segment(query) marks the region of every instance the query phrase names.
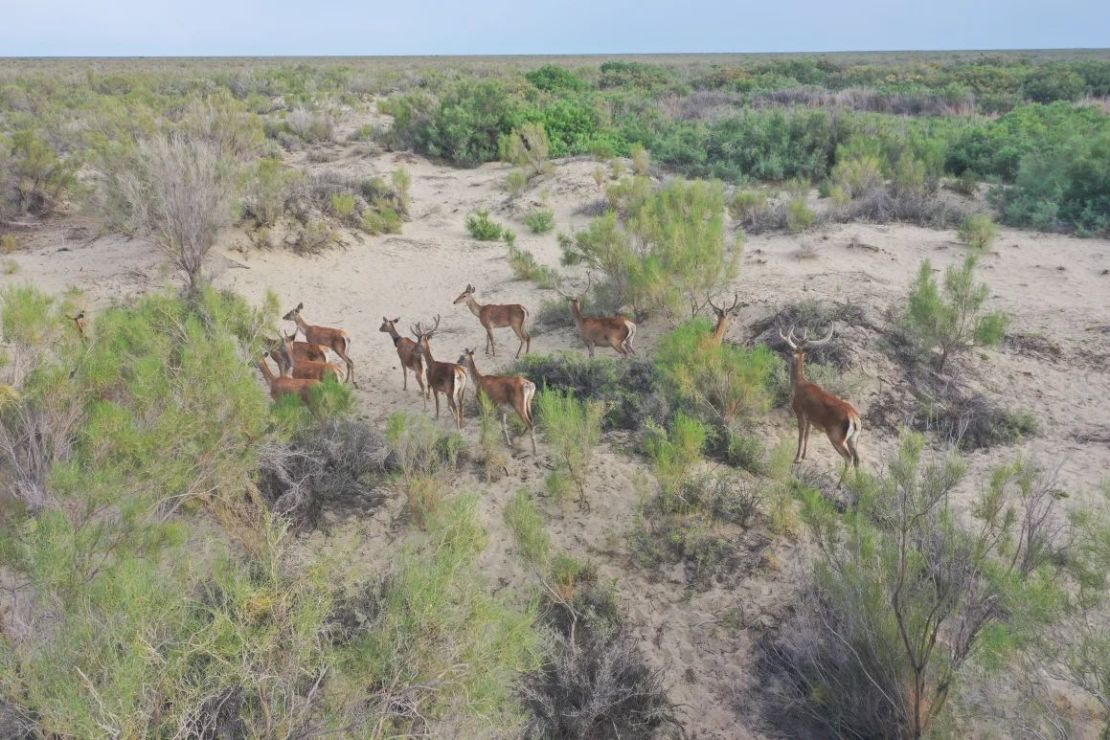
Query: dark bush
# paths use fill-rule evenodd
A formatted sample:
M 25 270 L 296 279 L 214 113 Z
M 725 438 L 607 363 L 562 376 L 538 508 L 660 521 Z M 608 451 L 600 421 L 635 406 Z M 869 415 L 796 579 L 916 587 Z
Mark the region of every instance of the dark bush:
M 370 477 L 383 469 L 387 455 L 382 437 L 365 424 L 348 419 L 325 419 L 299 432 L 288 444 L 271 443 L 262 450 L 259 488 L 274 511 L 287 516 L 301 527 L 313 527 L 317 525 L 322 508 L 328 504 L 370 509 L 381 504 L 382 496 L 376 492 Z
M 572 738 L 588 740 L 659 737 L 664 728 L 670 729 L 664 736 L 681 736 L 672 705 L 663 689 L 661 673 L 648 667 L 630 628 L 621 621 L 613 595 L 597 585 L 586 585 L 565 601 L 549 598 L 542 609 L 542 618 L 553 631 L 553 639 L 548 660 L 540 670 L 526 677 L 523 692 L 524 704 L 533 716 L 524 735 L 531 738 Z
M 525 78 L 538 89 L 547 92 L 582 91 L 589 87 L 588 83 L 564 67 L 554 64 L 547 64 L 525 73 Z
M 671 412 L 662 377 L 650 361 L 639 359 L 625 361 L 608 358 L 589 358 L 581 354 L 560 353 L 555 355 L 529 355 L 517 362 L 511 371 L 524 375 L 542 388 L 572 391 L 579 400 L 599 400 L 607 406 L 602 426 L 609 429 L 620 428 L 638 431 L 649 420 L 665 425 Z
M 855 349 L 860 344 L 852 335 L 859 329 L 873 329 L 862 308 L 849 303 L 835 303 L 813 299 L 807 299 L 794 303 L 788 304 L 769 316 L 755 321 L 750 326 L 753 343 L 765 344 L 777 352 L 784 353 L 789 349 L 780 336 L 779 331 L 786 333 L 790 327 L 795 327 L 798 333 L 807 329 L 811 338 L 823 336 L 831 328 L 835 329 L 833 338 L 829 343 L 815 346 L 807 354 L 807 363 L 830 365 L 842 370 L 855 364 Z
M 520 105 L 499 81 L 464 79 L 447 90 L 441 97 L 433 113 L 426 119 L 415 119 L 412 135 L 414 148 L 419 152 L 447 160 L 456 165 L 471 166 L 498 159 L 500 138 L 513 130 Z

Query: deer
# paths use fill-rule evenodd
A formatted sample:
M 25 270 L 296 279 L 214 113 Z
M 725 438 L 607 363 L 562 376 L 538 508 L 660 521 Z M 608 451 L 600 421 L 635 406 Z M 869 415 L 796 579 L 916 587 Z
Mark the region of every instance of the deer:
M 733 316 L 735 316 L 741 306 L 738 293 L 734 293 L 734 299 L 731 305 L 726 308 L 717 306 L 713 302 L 711 297 L 707 297 L 707 302 L 716 316 L 716 324 L 712 333 L 713 343 L 719 346 L 723 341 L 724 336 L 727 330 Z
M 269 354 L 278 364 L 279 372 L 281 376 L 297 379 L 310 379 L 322 381 L 329 377 L 339 380 L 342 372 L 338 366 L 330 362 L 297 359 L 294 350 L 294 341 L 295 333 L 287 335 L 283 333 L 282 347 L 278 352 Z
M 594 358 L 594 346 L 610 346 L 623 357 L 628 358 L 635 354 L 632 344 L 637 328 L 636 324 L 623 316 L 595 317 L 586 317 L 581 312 L 581 299 L 589 290 L 591 278 L 588 272 L 586 289 L 578 296 L 570 295 L 557 288 L 560 295 L 569 300 L 571 309 L 579 334 L 587 349 L 590 358 Z
M 81 310 L 74 316 L 65 315 L 67 319 L 73 322 L 75 326 L 79 336 L 83 340 L 87 340 L 87 335 L 86 331 L 87 327 L 87 321 L 85 311 Z
M 418 322 L 415 327 L 410 327 L 410 331 L 416 339 L 425 363 L 427 382 L 435 398 L 436 418 L 440 416 L 439 393 L 444 394 L 457 424 L 457 428 L 461 430 L 463 423 L 463 401 L 466 383 L 466 371 L 460 364 L 436 361 L 433 357 L 430 348 L 429 340 L 437 332 L 441 317 L 437 314 L 434 326 L 430 329 L 426 329 Z
M 347 370 L 346 381 L 357 385 L 354 380 L 353 371 L 354 364 L 349 356 L 350 338 L 346 331 L 342 329 L 311 325 L 304 321 L 300 314 L 303 309 L 303 301 L 297 307 L 286 314 L 282 319 L 296 322 L 297 327 L 304 335 L 307 342 L 323 346 L 333 351 L 345 362 Z
M 514 358 L 518 358 L 522 348 L 526 354 L 530 352 L 530 336 L 524 326 L 530 312 L 520 304 L 479 304 L 475 296 L 476 288 L 468 283 L 465 290 L 453 301 L 454 305 L 465 302 L 470 310 L 479 320 L 486 332 L 487 338 L 485 351 L 487 355 L 496 356 L 493 328 L 511 327 L 521 342 Z
M 391 319 L 384 316 L 379 331 L 390 335 L 401 363 L 403 379 L 403 390 L 407 390 L 407 380 L 408 372 L 412 371 L 420 388 L 421 395 L 426 405 L 429 390 L 425 385 L 422 352 L 417 342 L 406 337 L 402 337 L 396 329 L 396 323 L 400 321 L 400 317 Z
M 263 354 L 258 361 L 258 365 L 269 386 L 272 400 L 277 400 L 286 395 L 298 395 L 307 406 L 310 402 L 311 398 L 311 389 L 319 384 L 319 380 L 307 379 L 297 379 L 279 375 L 275 376 Z
M 306 361 L 327 362 L 326 348 L 320 345 L 299 341 L 292 341 L 292 358 L 294 362 Z M 282 353 L 285 344 L 283 339 L 278 339 L 263 337 L 264 344 L 267 348 L 266 354 L 280 364 L 280 360 L 277 355 Z M 293 337 L 297 336 L 294 331 Z
M 511 449 L 514 445 L 508 433 L 507 420 L 508 408 L 512 408 L 527 427 L 531 438 L 532 454 L 536 456 L 535 427 L 532 412 L 532 403 L 536 390 L 536 384 L 522 376 L 506 376 L 484 375 L 477 368 L 474 358 L 475 350 L 465 349 L 458 361 L 468 369 L 480 396 L 484 395 L 492 401 L 501 412 L 501 426 L 507 444 Z
M 790 372 L 792 392 L 791 407 L 795 414 L 799 425 L 798 442 L 794 463 L 804 460 L 807 452 L 810 428 L 814 427 L 825 432 L 837 453 L 844 459 L 845 465 L 837 484 L 840 488 L 850 464 L 858 470 L 859 460 L 857 444 L 862 428 L 859 412 L 849 403 L 826 391 L 805 377 L 805 360 L 807 352 L 810 348 L 824 344 L 832 339 L 833 328 L 823 339 L 808 341 L 804 331 L 801 338 L 795 337 L 793 325 L 786 335 L 779 328 L 779 335 L 791 350 Z

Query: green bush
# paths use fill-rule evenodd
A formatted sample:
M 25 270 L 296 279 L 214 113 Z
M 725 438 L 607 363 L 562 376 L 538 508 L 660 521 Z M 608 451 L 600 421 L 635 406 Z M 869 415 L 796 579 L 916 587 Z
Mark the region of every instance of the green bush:
M 951 493 L 963 477 L 967 465 L 957 459 L 925 460 L 923 437 L 905 434 L 898 452 L 878 479 L 864 473 L 851 485 L 855 504 L 843 517 L 819 491 L 804 491 L 804 519 L 821 550 L 799 612 L 767 645 L 767 663 L 783 682 L 776 687 L 775 709 L 789 706 L 826 731 L 863 736 L 923 737 L 941 726 L 971 659 L 999 666 L 1061 614 L 1065 590 L 1057 580 L 1062 574 L 1062 562 L 1054 553 L 1067 537 L 1052 525 L 1055 497 L 1051 486 L 1035 484 L 1037 473 L 1022 463 L 998 468 L 972 508 L 973 525 L 950 515 Z
M 679 399 L 693 412 L 726 426 L 740 420 L 746 420 L 765 411 L 771 403 L 771 385 L 778 358 L 765 346 L 748 349 L 736 345 L 713 342 L 711 324 L 707 319 L 699 318 L 687 322 L 663 337 L 656 354 L 656 365 L 672 385 Z
M 804 197 L 795 197 L 789 203 L 787 207 L 787 228 L 790 233 L 798 233 L 808 229 L 817 221 L 817 215 L 808 205 Z
M 648 428 L 644 446 L 653 463 L 655 475 L 660 484 L 665 499 L 673 503 L 667 506 L 668 511 L 675 508 L 681 490 L 702 458 L 702 452 L 706 444 L 708 433 L 704 425 L 699 421 L 680 413 L 675 415 L 668 431 L 656 426 Z
M 400 130 L 403 137 L 410 137 L 416 151 L 446 160 L 457 165 L 472 166 L 498 158 L 501 137 L 510 133 L 520 105 L 499 81 L 463 79 L 446 89 L 427 116 L 412 115 L 394 123 L 394 128 Z
M 537 401 L 539 424 L 551 449 L 556 465 L 554 476 L 568 481 L 577 489 L 579 506 L 588 510 L 586 487 L 595 449 L 600 439 L 603 406 L 595 401 L 579 401 L 570 393 L 546 388 L 539 393 Z
M 545 568 L 550 552 L 550 540 L 544 526 L 544 520 L 531 495 L 526 490 L 522 489 L 517 492 L 504 509 L 504 517 L 512 532 L 522 555 L 529 562 Z
M 851 157 L 841 156 L 832 171 L 831 175 L 834 181 L 838 184 L 853 198 L 859 197 L 883 185 L 882 163 L 876 154 L 861 153 Z
M 509 245 L 509 263 L 517 280 L 531 280 L 539 287 L 545 289 L 553 289 L 558 286 L 559 280 L 557 272 L 552 268 L 538 264 L 531 252 Z M 559 307 L 565 312 L 565 305 Z
M 295 172 L 285 168 L 280 159 L 275 157 L 270 157 L 259 160 L 252 176 L 247 185 L 243 207 L 245 216 L 253 219 L 259 227 L 271 227 L 284 215 L 291 190 L 297 178 Z
M 978 257 L 967 256 L 962 265 L 951 265 L 945 272 L 943 294 L 932 274 L 932 267 L 928 260 L 922 261 L 917 279 L 912 286 L 906 305 L 903 325 L 908 338 L 923 352 L 939 351 L 936 361 L 937 368 L 941 370 L 952 355 L 976 345 L 997 345 L 1002 341 L 1009 319 L 1003 313 L 986 313 L 983 309 L 991 291 L 986 284 L 976 284 L 974 273 Z
M 502 238 L 503 232 L 503 228 L 489 217 L 489 212 L 485 210 L 478 210 L 468 215 L 465 222 L 466 228 L 471 237 L 480 241 L 496 241 Z
M 970 216 L 961 223 L 958 232 L 959 238 L 966 244 L 978 250 L 986 251 L 996 238 L 998 233 L 998 229 L 988 214 L 979 213 Z
M 49 215 L 77 185 L 77 164 L 72 158 L 62 159 L 50 144 L 31 129 L 14 132 L 9 142 L 0 138 L 0 148 L 7 148 L 6 152 L 0 153 L 0 170 L 0 212 L 9 204 L 17 211 L 24 214 Z
M 549 209 L 540 209 L 529 212 L 525 217 L 524 221 L 526 225 L 533 234 L 542 234 L 551 231 L 554 227 L 554 212 Z

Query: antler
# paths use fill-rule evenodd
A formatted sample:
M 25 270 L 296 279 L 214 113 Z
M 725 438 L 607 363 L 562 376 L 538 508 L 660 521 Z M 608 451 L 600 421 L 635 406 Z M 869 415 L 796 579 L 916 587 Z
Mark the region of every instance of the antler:
M 738 291 L 734 295 L 734 299 L 731 305 L 727 309 L 717 306 L 713 301 L 711 297 L 707 296 L 707 302 L 717 313 L 730 314 L 739 306 L 740 302 Z
M 739 296 L 738 292 L 734 292 L 734 300 L 731 306 L 729 307 L 728 312 L 732 312 L 739 306 L 740 302 Z
M 808 342 L 806 346 L 811 347 L 821 345 L 829 342 L 832 338 L 834 330 L 831 325 L 827 335 L 821 339 Z
M 797 350 L 798 347 L 794 340 L 794 328 L 792 325 L 789 330 L 788 335 L 783 334 L 780 326 L 779 333 L 780 337 L 786 342 L 791 349 Z

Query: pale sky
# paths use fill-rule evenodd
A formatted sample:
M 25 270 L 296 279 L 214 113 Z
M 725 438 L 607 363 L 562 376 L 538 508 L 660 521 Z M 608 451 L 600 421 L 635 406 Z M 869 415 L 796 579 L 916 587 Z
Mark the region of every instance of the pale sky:
M 1110 47 L 1110 0 L 914 0 L 762 0 L 758 2 L 717 0 L 566 0 L 557 4 L 525 0 L 189 0 L 0 0 L 0 56 L 117 56 L 491 54 L 545 54 L 1070 48 Z

